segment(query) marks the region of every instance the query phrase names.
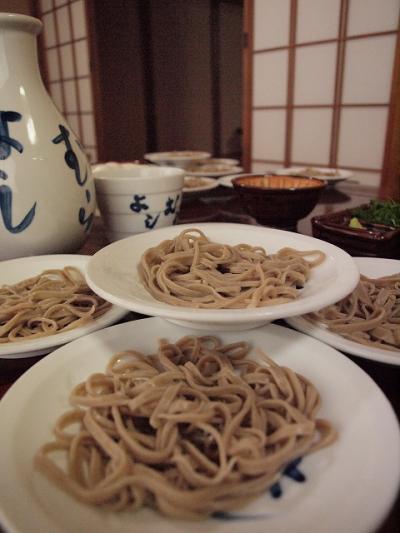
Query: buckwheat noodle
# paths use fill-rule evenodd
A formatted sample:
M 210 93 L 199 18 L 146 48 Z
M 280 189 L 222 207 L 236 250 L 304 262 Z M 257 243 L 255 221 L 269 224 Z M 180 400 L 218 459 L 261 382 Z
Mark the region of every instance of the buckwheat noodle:
M 45 270 L 40 274 L 12 285 L 4 285 L 0 287 L 0 343 L 11 343 L 40 338 L 71 330 L 81 326 L 102 315 L 110 308 L 110 304 L 99 297 L 90 290 L 78 268 L 67 266 L 63 269 L 57 269 Z
M 349 340 L 365 345 L 400 352 L 400 272 L 393 275 L 374 279 L 361 275 L 357 288 L 349 295 L 337 303 L 329 306 L 316 313 L 305 315 L 313 322 L 326 325 L 329 330 L 340 335 Z
M 319 392 L 310 381 L 286 367 L 280 366 L 264 354 L 258 354 L 264 361 L 259 363 L 246 357 L 250 349 L 249 343 L 241 342 L 225 345 L 216 337 L 185 336 L 173 344 L 161 339 L 157 353 L 146 356 L 138 351 L 131 350 L 115 354 L 108 363 L 105 373 L 94 373 L 72 390 L 69 401 L 75 409 L 65 412 L 58 420 L 54 428 L 55 440 L 43 445 L 35 456 L 35 466 L 48 478 L 81 502 L 116 510 L 153 507 L 166 516 L 192 519 L 203 518 L 215 512 L 236 509 L 262 493 L 280 478 L 282 469 L 295 458 L 308 454 L 332 443 L 336 437 L 336 431 L 328 421 L 316 417 L 321 403 Z
M 147 249 L 141 258 L 138 270 L 141 281 L 154 298 L 169 304 L 186 307 L 217 309 L 236 308 L 251 308 L 290 302 L 299 297 L 299 291 L 310 277 L 311 269 L 321 263 L 326 255 L 320 250 L 299 251 L 289 248 L 283 248 L 274 254 L 268 255 L 262 247 L 245 244 L 229 245 L 212 242 L 199 229 L 188 229 L 181 232 L 175 239 L 162 241 L 158 246 Z

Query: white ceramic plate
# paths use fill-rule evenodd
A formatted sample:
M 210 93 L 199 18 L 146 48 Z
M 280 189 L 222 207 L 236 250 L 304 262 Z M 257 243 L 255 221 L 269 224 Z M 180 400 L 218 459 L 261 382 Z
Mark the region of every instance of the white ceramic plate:
M 199 170 L 195 171 L 187 171 L 187 175 L 192 176 L 218 177 L 222 176 L 231 175 L 234 173 L 241 173 L 243 170 L 243 168 L 239 166 L 235 166 L 223 164 L 218 164 L 219 169 L 211 170 L 207 170 L 207 164 L 208 166 L 207 159 L 204 165 L 204 170 L 202 165 L 199 166 Z
M 212 178 L 203 176 L 199 177 L 191 175 L 186 175 L 184 183 L 183 192 L 186 194 L 196 193 L 200 192 L 204 192 L 215 188 L 219 185 L 217 180 Z M 188 186 L 189 183 L 192 183 L 192 186 Z M 197 184 L 194 187 L 193 184 Z
M 346 339 L 339 335 L 329 331 L 326 327 L 317 325 L 303 317 L 294 317 L 286 320 L 288 323 L 295 328 L 349 354 L 384 363 L 396 365 L 400 365 L 400 351 L 395 351 L 369 347 Z M 361 273 L 369 277 L 374 278 L 390 275 L 400 272 L 400 260 L 379 258 L 358 257 L 354 259 Z
M 339 169 L 316 167 L 291 167 L 287 168 L 279 169 L 273 171 L 274 174 L 280 175 L 284 175 L 288 174 L 293 175 L 313 177 L 319 178 L 332 183 L 342 181 L 350 178 L 354 175 L 352 172 L 347 170 Z
M 146 153 L 143 157 L 154 164 L 171 166 L 172 165 L 183 166 L 185 167 L 191 164 L 192 160 L 194 162 L 210 158 L 211 153 L 203 151 L 186 150 L 181 151 L 172 151 L 162 152 Z
M 199 223 L 174 226 L 136 235 L 111 244 L 96 253 L 89 261 L 86 278 L 89 285 L 96 293 L 117 305 L 151 316 L 158 316 L 193 327 L 222 329 L 247 329 L 258 326 L 275 319 L 303 314 L 337 301 L 351 291 L 356 285 L 359 279 L 359 272 L 353 260 L 346 252 L 326 242 L 307 236 L 275 229 L 242 224 L 210 223 Z M 149 248 L 157 245 L 166 239 L 175 238 L 181 231 L 194 227 L 200 229 L 213 241 L 232 245 L 242 243 L 263 246 L 268 253 L 273 253 L 286 246 L 301 250 L 319 249 L 325 252 L 327 257 L 321 265 L 312 270 L 311 277 L 297 300 L 289 303 L 250 309 L 196 309 L 174 306 L 158 301 L 150 295 L 140 281 L 137 272 L 137 266 L 143 253 Z
M 7 344 L 0 344 L 0 358 L 11 358 L 13 359 L 37 356 L 48 352 L 56 347 L 66 343 L 88 333 L 108 326 L 114 323 L 127 314 L 127 310 L 113 305 L 111 309 L 103 315 L 88 325 L 66 332 L 34 340 L 30 340 Z M 21 258 L 0 262 L 0 277 L 1 285 L 8 284 L 12 284 L 22 280 L 36 275 L 47 269 L 61 269 L 68 265 L 76 267 L 84 273 L 88 262 L 89 256 L 79 255 L 60 255 L 47 255 Z
M 243 173 L 238 174 L 234 174 L 230 173 L 229 175 L 223 176 L 218 178 L 218 180 L 219 184 L 226 187 L 233 188 L 232 179 L 233 179 L 242 175 L 248 175 L 246 174 L 241 174 Z
M 210 519 L 203 522 L 191 522 L 167 519 L 148 509 L 135 512 L 112 513 L 81 504 L 51 484 L 33 469 L 32 460 L 37 449 L 51 438 L 51 430 L 57 417 L 69 408 L 68 397 L 72 387 L 92 373 L 103 372 L 110 357 L 119 350 L 135 348 L 146 353 L 154 352 L 158 338 L 162 337 L 174 342 L 182 336 L 197 332 L 170 324 L 156 318 L 121 324 L 79 339 L 61 348 L 38 363 L 20 378 L 0 402 L 0 428 L 7 428 L 0 436 L 0 520 L 10 533 L 50 532 L 55 533 L 127 533 L 133 530 L 138 533 L 175 533 L 198 532 L 235 533 L 292 532 L 301 533 L 374 532 L 392 507 L 400 481 L 400 439 L 398 423 L 390 404 L 375 383 L 356 365 L 334 349 L 316 340 L 282 326 L 271 325 L 244 333 L 232 332 L 218 335 L 226 342 L 249 340 L 254 348 L 260 347 L 280 364 L 288 366 L 310 379 L 320 391 L 323 404 L 318 415 L 332 421 L 339 433 L 339 438 L 333 445 L 304 458 L 299 468 L 307 478 L 306 483 L 296 483 L 286 478 L 282 480 L 283 496 L 275 500 L 267 493 L 258 498 L 244 509 L 230 514 L 231 519 Z

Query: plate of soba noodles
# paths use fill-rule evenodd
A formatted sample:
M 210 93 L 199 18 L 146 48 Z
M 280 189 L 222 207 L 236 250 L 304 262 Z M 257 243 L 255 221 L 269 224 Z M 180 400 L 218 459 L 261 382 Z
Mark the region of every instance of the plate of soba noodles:
M 394 365 L 400 365 L 400 260 L 382 258 L 354 257 L 361 274 L 357 288 L 339 301 L 316 312 L 309 313 L 303 316 L 287 319 L 288 323 L 300 331 L 313 336 L 348 354 Z
M 84 275 L 89 256 L 66 254 L 56 254 L 21 258 L 0 262 L 0 358 L 21 358 L 37 356 L 48 352 L 52 349 L 80 336 L 115 323 L 127 313 L 126 309 L 113 305 L 97 295 L 88 287 Z
M 149 532 L 178 533 L 216 531 L 220 533 L 261 533 L 266 531 L 307 533 L 311 531 L 364 533 L 376 531 L 393 505 L 400 482 L 400 429 L 391 405 L 377 385 L 355 364 L 332 347 L 292 329 L 272 324 L 248 331 L 202 333 L 153 317 L 111 326 L 85 336 L 57 349 L 28 370 L 9 390 L 0 403 L 0 427 L 7 427 L 0 440 L 0 523 L 9 533 L 94 531 L 98 533 Z
M 103 248 L 90 259 L 86 275 L 87 282 L 94 292 L 116 305 L 150 316 L 159 316 L 179 324 L 208 329 L 248 329 L 262 325 L 275 319 L 302 314 L 333 303 L 353 290 L 359 281 L 359 272 L 352 258 L 345 252 L 332 244 L 307 236 L 271 228 L 241 224 L 217 223 L 200 223 L 195 225 L 177 225 L 133 236 L 113 243 Z

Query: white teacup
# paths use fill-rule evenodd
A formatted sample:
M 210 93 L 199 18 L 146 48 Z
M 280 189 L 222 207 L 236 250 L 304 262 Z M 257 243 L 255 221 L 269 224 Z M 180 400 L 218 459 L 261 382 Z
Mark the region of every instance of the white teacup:
M 181 203 L 185 172 L 182 169 L 152 165 L 144 165 L 133 163 L 120 163 L 111 162 L 92 166 L 96 190 L 97 203 L 104 222 L 107 236 L 111 242 L 132 235 L 175 224 Z

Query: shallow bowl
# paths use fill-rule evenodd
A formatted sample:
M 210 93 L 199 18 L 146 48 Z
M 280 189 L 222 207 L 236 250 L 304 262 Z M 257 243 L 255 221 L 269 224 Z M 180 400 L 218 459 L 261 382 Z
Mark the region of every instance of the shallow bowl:
M 92 166 L 95 183 L 98 206 L 105 225 L 107 236 L 111 242 L 128 236 L 149 231 L 174 224 L 180 209 L 185 174 L 182 169 L 149 165 L 143 165 L 132 163 L 116 163 L 112 162 Z
M 313 209 L 319 200 L 321 193 L 327 186 L 326 182 L 321 179 L 287 176 L 246 174 L 233 178 L 232 182 L 234 189 L 238 194 L 244 209 L 262 225 L 292 230 L 296 230 L 297 222 L 308 215 Z
M 176 151 L 160 152 L 148 153 L 144 155 L 145 159 L 157 165 L 172 166 L 186 169 L 196 163 L 204 160 L 210 158 L 211 153 L 203 151 L 184 150 L 180 151 Z

